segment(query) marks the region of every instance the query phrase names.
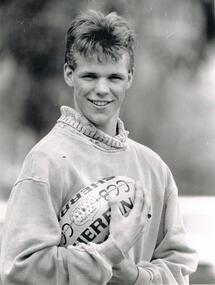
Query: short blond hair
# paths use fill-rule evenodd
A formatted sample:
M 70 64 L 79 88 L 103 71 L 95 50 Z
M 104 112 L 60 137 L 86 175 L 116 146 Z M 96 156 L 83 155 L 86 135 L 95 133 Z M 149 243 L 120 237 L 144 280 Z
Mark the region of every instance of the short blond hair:
M 97 11 L 91 10 L 86 11 L 88 12 L 83 13 L 78 16 L 73 20 L 69 29 L 67 33 L 66 42 L 66 46 L 65 61 L 72 69 L 76 68 L 75 54 L 78 53 L 86 57 L 96 56 L 98 61 L 101 61 L 103 57 L 109 57 L 115 61 L 119 60 L 123 52 L 127 52 L 129 56 L 129 70 L 133 71 L 134 65 L 134 46 L 135 38 L 133 30 L 130 27 L 127 21 L 116 13 L 112 12 L 106 16 L 102 13 Z

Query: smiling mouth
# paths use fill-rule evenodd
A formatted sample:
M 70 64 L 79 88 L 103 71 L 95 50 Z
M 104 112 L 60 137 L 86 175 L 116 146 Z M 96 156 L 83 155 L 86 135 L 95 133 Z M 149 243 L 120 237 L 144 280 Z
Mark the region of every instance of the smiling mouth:
M 100 107 L 104 107 L 111 103 L 112 101 L 97 100 L 92 100 L 88 99 L 90 102 L 96 106 Z

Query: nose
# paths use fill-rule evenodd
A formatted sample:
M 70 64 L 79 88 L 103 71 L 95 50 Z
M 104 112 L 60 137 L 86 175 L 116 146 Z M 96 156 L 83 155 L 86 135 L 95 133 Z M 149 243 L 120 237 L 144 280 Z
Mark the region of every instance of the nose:
M 101 95 L 103 96 L 108 94 L 109 92 L 109 88 L 108 83 L 105 78 L 99 78 L 96 83 L 95 91 L 97 95 Z

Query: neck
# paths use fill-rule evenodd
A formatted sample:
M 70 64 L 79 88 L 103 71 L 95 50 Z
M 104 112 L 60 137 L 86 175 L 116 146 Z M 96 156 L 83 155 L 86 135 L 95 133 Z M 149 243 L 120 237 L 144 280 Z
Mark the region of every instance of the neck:
M 115 136 L 116 136 L 118 132 L 117 129 L 117 121 L 116 123 L 112 125 L 113 124 L 106 126 L 99 126 L 95 125 L 95 127 L 99 129 L 110 136 L 114 137 Z
M 105 133 L 112 137 L 116 136 L 118 134 L 118 130 L 117 125 L 119 115 L 117 112 L 114 116 L 104 123 L 96 124 L 92 122 L 91 123 L 98 129 L 99 129 Z
M 96 141 L 105 149 L 116 149 L 125 148 L 126 144 L 128 133 L 124 128 L 123 122 L 118 118 L 112 121 L 112 124 L 107 124 L 113 127 L 104 128 L 100 125 L 101 126 L 96 126 L 93 124 L 77 111 L 67 106 L 61 106 L 61 115 L 58 121 L 59 124 L 63 124 L 72 127 L 72 130 L 76 130 L 80 134 L 84 135 Z

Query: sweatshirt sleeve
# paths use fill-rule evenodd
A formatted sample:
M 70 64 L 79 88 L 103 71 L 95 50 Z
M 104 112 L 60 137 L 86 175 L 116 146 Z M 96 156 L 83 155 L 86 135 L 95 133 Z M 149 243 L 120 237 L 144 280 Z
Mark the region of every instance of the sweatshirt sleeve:
M 154 285 L 167 284 L 171 285 L 176 284 L 189 284 L 189 275 L 195 271 L 197 266 L 197 256 L 196 252 L 188 242 L 186 232 L 180 212 L 178 200 L 178 191 L 171 173 L 169 170 L 167 181 L 167 195 L 165 200 L 162 218 L 160 227 L 161 237 L 155 249 L 151 262 L 141 261 L 138 265 L 139 273 L 139 277 L 135 285 L 143 285 L 149 284 Z
M 59 285 L 78 284 L 87 285 L 106 284 L 112 275 L 112 260 L 105 257 L 104 251 L 108 248 L 114 249 L 116 258 L 120 258 L 120 252 L 116 245 L 110 244 L 100 245 L 98 251 L 96 245 L 90 244 L 86 246 L 79 246 L 77 247 L 71 246 L 66 249 L 58 246 L 61 238 L 61 232 L 49 193 L 49 186 L 44 182 L 29 178 L 18 182 L 13 189 L 8 204 L 1 250 L 1 276 L 3 285 L 12 285 L 36 284 L 52 285 L 59 284 Z

